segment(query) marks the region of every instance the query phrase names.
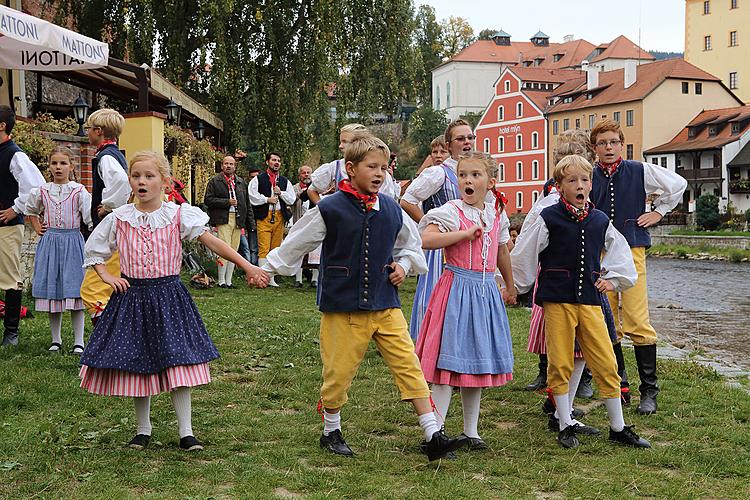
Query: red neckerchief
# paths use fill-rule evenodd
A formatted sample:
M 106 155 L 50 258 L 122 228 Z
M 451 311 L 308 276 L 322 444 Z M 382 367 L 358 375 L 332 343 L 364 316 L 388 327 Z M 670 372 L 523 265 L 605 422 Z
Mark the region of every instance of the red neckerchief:
M 277 182 L 278 174 L 278 173 L 271 170 L 272 169 L 267 169 L 266 172 L 269 176 L 270 184 L 271 182 L 272 187 L 275 187 Z
M 233 175 L 229 177 L 225 174 L 223 174 L 225 181 L 227 184 L 229 189 L 230 197 L 230 198 L 234 197 L 231 195 L 236 192 L 235 187 L 235 175 Z
M 299 185 L 300 190 L 304 191 L 305 190 L 311 185 L 300 182 Z
M 114 140 L 104 140 L 98 147 L 97 146 L 96 153 L 100 152 L 103 148 L 109 145 L 114 144 L 116 145 L 116 141 Z
M 579 222 L 581 222 L 588 216 L 591 206 L 590 202 L 586 202 L 584 208 L 580 209 L 569 203 L 564 197 L 560 196 L 560 200 L 563 204 L 568 212 Z
M 615 162 L 611 164 L 607 164 L 602 162 L 597 162 L 597 166 L 604 172 L 604 174 L 610 177 L 614 175 L 617 169 L 622 162 L 622 158 L 620 156 Z
M 364 205 L 366 211 L 370 211 L 374 207 L 377 200 L 377 193 L 369 195 L 362 194 L 355 190 L 349 179 L 342 179 L 340 182 L 338 187 L 340 191 L 342 191 L 353 197 Z

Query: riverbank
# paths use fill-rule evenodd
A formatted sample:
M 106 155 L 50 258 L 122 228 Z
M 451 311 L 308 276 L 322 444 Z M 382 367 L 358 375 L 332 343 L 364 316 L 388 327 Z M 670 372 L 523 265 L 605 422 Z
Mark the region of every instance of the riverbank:
M 656 243 L 648 249 L 647 254 L 650 256 L 697 260 L 713 260 L 726 261 L 738 263 L 741 262 L 745 263 L 750 262 L 750 250 L 746 250 L 735 248 L 721 248 L 705 244 L 693 245 Z
M 0 349 L 0 371 L 6 374 L 0 389 L 0 497 L 109 498 L 143 497 L 286 498 L 413 498 L 420 497 L 487 498 L 649 497 L 656 498 L 746 498 L 750 467 L 748 421 L 750 398 L 744 391 L 728 388 L 715 371 L 691 362 L 660 360 L 660 411 L 655 415 L 643 418 L 635 413 L 637 393 L 624 418 L 655 446 L 650 450 L 635 450 L 609 444 L 606 439 L 607 415 L 598 403 L 590 403 L 586 423 L 604 429 L 604 436 L 584 437 L 578 451 L 559 448 L 540 409 L 543 396 L 521 390 L 536 374 L 538 357 L 525 352 L 530 313 L 521 307 L 508 309 L 516 358 L 513 381 L 504 387 L 484 391 L 479 431 L 491 449 L 484 452 L 458 452 L 458 460 L 429 464 L 417 447 L 422 437 L 411 407 L 402 403 L 382 359 L 371 345 L 350 393 L 350 402 L 342 409 L 344 434 L 357 454 L 352 460 L 329 455 L 317 447 L 322 423 L 315 411 L 320 381 L 320 360 L 317 343 L 319 319 L 312 288 L 292 289 L 285 278 L 282 289 L 254 290 L 247 289 L 191 291 L 222 356 L 211 364 L 212 385 L 193 391 L 193 428 L 207 446 L 202 453 L 188 454 L 178 450 L 175 417 L 167 394 L 153 399 L 152 407 L 154 432 L 149 448 L 139 452 L 123 448 L 134 432 L 135 419 L 131 400 L 88 396 L 79 389 L 77 357 L 45 355 L 49 342 L 47 318 L 43 313 L 23 322 L 22 344 L 16 349 Z M 446 429 L 453 436 L 461 432 L 460 396 L 455 394 Z M 408 319 L 415 281 L 410 278 L 401 293 Z M 626 364 L 636 386 L 637 374 L 632 350 L 626 349 Z M 70 323 L 65 317 L 63 342 L 70 346 Z

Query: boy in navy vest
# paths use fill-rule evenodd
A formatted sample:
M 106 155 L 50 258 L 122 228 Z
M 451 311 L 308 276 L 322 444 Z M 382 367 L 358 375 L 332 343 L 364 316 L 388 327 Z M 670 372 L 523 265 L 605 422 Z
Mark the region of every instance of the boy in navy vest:
M 89 117 L 85 127 L 90 144 L 96 148 L 96 154 L 92 160 L 92 175 L 93 179 L 91 213 L 94 227 L 110 212 L 127 203 L 131 190 L 128 178 L 127 161 L 117 145 L 117 141 L 124 127 L 125 119 L 121 114 L 112 109 L 105 108 L 93 112 Z M 92 319 L 94 325 L 107 304 L 113 289 L 101 280 L 92 267 L 86 271 L 81 288 L 81 297 Z M 116 277 L 120 277 L 120 268 L 119 255 L 116 251 L 106 263 L 107 271 Z
M 641 414 L 654 414 L 657 410 L 656 398 L 659 392 L 657 380 L 657 336 L 649 320 L 645 252 L 650 245 L 650 236 L 647 228 L 656 224 L 678 204 L 687 185 L 686 180 L 674 172 L 659 166 L 632 160 L 623 160 L 621 156 L 625 136 L 618 122 L 606 119 L 597 123 L 590 133 L 590 140 L 598 159 L 594 170 L 591 201 L 610 218 L 615 228 L 624 235 L 629 245 L 638 275 L 638 279 L 634 287 L 619 294 L 610 292 L 609 299 L 619 338 L 626 334 L 632 340 L 640 379 L 640 403 L 636 411 Z M 623 396 L 629 399 L 629 392 L 622 349 L 618 342 L 615 350 L 618 360 L 618 370 L 624 383 Z M 656 208 L 651 212 L 646 212 L 646 197 L 656 193 L 660 193 L 653 203 Z
M 528 292 L 537 278 L 537 266 L 540 266 L 535 302 L 544 309 L 545 328 L 548 362 L 548 385 L 552 391 L 559 417 L 558 443 L 567 449 L 579 446 L 576 433 L 598 434 L 597 430 L 573 420 L 571 414 L 576 387 L 568 387 L 574 363 L 574 345 L 577 340 L 599 386 L 610 420 L 609 440 L 629 446 L 649 448 L 650 444 L 635 434 L 631 427 L 625 426 L 620 399 L 620 381 L 615 357 L 601 308 L 604 292 L 632 287 L 637 277 L 627 243 L 602 212 L 596 209 L 587 201 L 591 188 L 592 166 L 586 158 L 572 154 L 559 161 L 553 172 L 560 198 L 559 202 L 542 210 L 537 220 L 519 235 L 511 255 L 515 282 L 520 292 Z
M 17 345 L 22 301 L 21 250 L 24 233 L 24 225 L 23 212 L 29 192 L 34 188 L 41 186 L 45 181 L 37 167 L 10 137 L 15 123 L 15 113 L 11 107 L 3 105 L 0 109 L 0 289 L 5 291 L 5 304 L 4 327 L 2 345 Z
M 356 134 L 344 152 L 348 179 L 341 180 L 337 192 L 323 199 L 295 225 L 281 247 L 271 252 L 263 268 L 272 273 L 294 275 L 301 265 L 303 257 L 322 243 L 317 302 L 321 311 L 320 348 L 323 365 L 323 381 L 320 404 L 323 409 L 324 429 L 319 446 L 336 454 L 351 456 L 353 452 L 341 435 L 340 410 L 348 398 L 348 390 L 372 338 L 392 373 L 403 400 L 412 402 L 418 414 L 425 438 L 423 449 L 431 461 L 440 458 L 465 444 L 465 440 L 448 438 L 438 426 L 430 401 L 430 393 L 419 364 L 400 305 L 397 288 L 409 272 L 421 273 L 427 269 L 417 228 L 391 197 L 377 195 L 386 180 L 389 155 L 388 147 L 379 139 L 368 134 Z

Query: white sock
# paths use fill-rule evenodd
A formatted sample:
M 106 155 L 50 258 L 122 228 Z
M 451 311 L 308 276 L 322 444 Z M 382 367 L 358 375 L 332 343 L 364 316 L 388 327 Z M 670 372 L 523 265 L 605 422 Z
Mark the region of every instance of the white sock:
M 300 283 L 304 282 L 303 281 L 302 271 L 301 267 L 297 272 L 295 276 L 295 282 Z
M 181 387 L 171 392 L 171 399 L 177 417 L 179 434 L 180 438 L 188 436 L 193 436 L 192 423 L 191 390 L 187 387 Z
M 318 269 L 313 269 L 312 274 L 312 282 L 317 283 L 318 279 L 319 273 Z
M 85 310 L 72 310 L 71 313 L 71 320 L 73 328 L 74 336 L 74 340 L 76 345 L 84 346 L 84 337 L 85 315 Z
M 574 360 L 574 367 L 569 380 L 569 391 L 568 391 L 570 406 L 570 412 L 572 412 L 575 396 L 576 392 L 581 380 L 583 372 L 586 366 L 585 360 L 582 358 L 578 358 Z
M 434 433 L 439 431 L 440 427 L 437 422 L 437 417 L 434 412 L 429 412 L 418 416 L 419 420 L 419 423 L 423 430 L 426 442 L 430 442 Z
M 235 264 L 231 262 L 227 261 L 225 263 L 225 278 L 227 286 L 232 284 L 232 280 L 235 267 Z
M 571 416 L 569 411 L 558 412 L 559 426 L 560 431 L 571 425 L 572 425 L 572 421 Z M 569 397 L 567 393 L 566 394 L 556 395 L 558 394 L 553 395 L 555 402 L 556 408 L 569 408 Z
M 218 285 L 222 285 L 226 284 L 226 272 L 227 262 L 222 260 L 219 260 L 217 265 L 218 281 Z
M 328 413 L 325 409 L 323 412 L 324 423 L 324 427 L 323 434 L 327 437 L 333 431 L 341 429 L 341 422 L 340 411 L 335 413 Z
M 621 402 L 620 398 L 606 398 L 604 401 L 608 414 L 610 422 L 610 428 L 616 432 L 621 432 L 625 426 Z
M 449 385 L 433 384 L 432 387 L 432 400 L 435 406 L 435 413 L 437 420 L 437 424 L 440 429 L 443 426 L 447 417 L 452 395 L 453 388 Z
M 55 313 L 51 312 L 48 314 L 52 339 L 52 342 L 62 343 L 61 337 L 62 317 L 62 312 Z
M 471 438 L 479 438 L 478 429 L 478 422 L 480 410 L 481 393 L 482 389 L 478 387 L 463 387 L 460 389 L 462 402 L 464 427 L 464 434 Z
M 142 434 L 150 436 L 152 432 L 152 427 L 150 419 L 150 397 L 133 397 L 134 402 L 137 422 L 137 434 Z

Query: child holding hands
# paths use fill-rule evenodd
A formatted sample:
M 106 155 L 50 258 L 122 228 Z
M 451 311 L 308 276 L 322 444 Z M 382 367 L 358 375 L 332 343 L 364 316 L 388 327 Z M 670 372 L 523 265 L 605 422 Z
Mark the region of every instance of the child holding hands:
M 115 293 L 97 324 L 81 359 L 81 387 L 94 394 L 133 397 L 137 420 L 137 435 L 128 443 L 131 448 L 142 449 L 149 443 L 152 429 L 150 418 L 150 397 L 163 392 L 170 392 L 178 423 L 181 449 L 189 451 L 202 449 L 202 443 L 194 437 L 191 420 L 191 387 L 210 383 L 208 362 L 219 356 L 193 301 L 179 277 L 182 258 L 182 240 L 198 240 L 216 254 L 228 259 L 244 270 L 248 283 L 262 288 L 268 284 L 269 276 L 240 256 L 228 245 L 210 234 L 207 215 L 198 208 L 161 201 L 164 189 L 170 177 L 169 166 L 162 154 L 146 151 L 135 154 L 130 162 L 129 181 L 136 201 L 116 209 L 97 226 L 86 243 L 84 266 L 93 267 L 102 280 L 113 288 Z M 122 278 L 108 273 L 105 262 L 115 251 L 119 250 Z

